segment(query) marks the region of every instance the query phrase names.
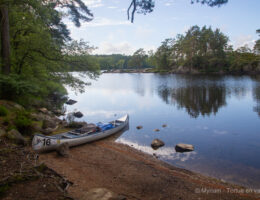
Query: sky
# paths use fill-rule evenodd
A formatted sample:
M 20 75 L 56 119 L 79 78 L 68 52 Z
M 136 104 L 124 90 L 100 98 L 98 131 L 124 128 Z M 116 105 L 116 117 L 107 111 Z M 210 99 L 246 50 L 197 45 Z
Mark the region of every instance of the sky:
M 184 34 L 191 26 L 196 25 L 201 27 L 205 25 L 214 29 L 219 28 L 223 33 L 229 37 L 229 42 L 235 49 L 246 44 L 250 47 L 253 47 L 255 40 L 259 39 L 256 30 L 260 28 L 260 0 L 231 0 L 226 4 L 220 7 L 214 7 L 214 8 L 199 4 L 191 4 L 189 0 L 155 0 L 155 7 L 153 12 L 146 15 L 136 14 L 134 23 L 130 23 L 127 19 L 127 9 L 130 4 L 131 0 L 82 0 L 87 5 L 94 15 L 94 19 L 90 22 L 82 23 L 80 28 L 75 27 L 71 22 L 65 21 L 71 32 L 72 38 L 78 40 L 83 39 L 98 48 L 92 53 L 97 54 L 110 54 L 117 53 L 129 55 L 133 54 L 138 49 L 143 47 L 146 51 L 155 50 L 160 46 L 161 42 L 167 38 L 174 38 L 178 34 Z

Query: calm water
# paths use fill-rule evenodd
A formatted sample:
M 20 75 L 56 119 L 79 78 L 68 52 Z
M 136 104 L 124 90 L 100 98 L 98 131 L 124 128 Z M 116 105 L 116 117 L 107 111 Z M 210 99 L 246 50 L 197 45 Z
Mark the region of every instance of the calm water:
M 79 102 L 71 106 L 66 107 L 68 111 L 79 110 L 84 113 L 83 120 L 89 122 L 108 121 L 129 113 L 130 119 L 129 129 L 116 140 L 134 147 L 149 154 L 156 153 L 160 159 L 178 166 L 228 181 L 260 189 L 260 77 L 238 76 L 206 76 L 143 74 L 104 74 L 96 81 L 91 81 L 92 85 L 86 87 L 85 93 L 79 94 L 70 91 L 69 96 Z M 186 153 L 177 153 L 174 148 L 177 143 L 187 143 L 195 145 L 195 151 Z M 149 146 L 154 138 L 162 139 L 166 145 L 158 150 L 154 150 Z M 136 130 L 137 125 L 142 125 L 144 129 Z M 161 126 L 167 124 L 166 129 Z M 161 131 L 153 132 L 157 128 Z

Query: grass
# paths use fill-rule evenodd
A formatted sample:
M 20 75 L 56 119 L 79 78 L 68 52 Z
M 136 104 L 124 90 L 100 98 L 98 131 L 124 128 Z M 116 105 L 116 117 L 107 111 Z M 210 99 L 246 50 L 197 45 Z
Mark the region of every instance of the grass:
M 0 116 L 7 116 L 8 115 L 8 111 L 4 106 L 0 105 Z
M 15 120 L 14 118 L 14 123 L 18 130 L 19 131 L 22 133 L 27 134 L 31 134 L 32 121 L 30 118 L 30 116 L 28 112 L 24 111 L 20 111 L 18 112 L 17 113 Z

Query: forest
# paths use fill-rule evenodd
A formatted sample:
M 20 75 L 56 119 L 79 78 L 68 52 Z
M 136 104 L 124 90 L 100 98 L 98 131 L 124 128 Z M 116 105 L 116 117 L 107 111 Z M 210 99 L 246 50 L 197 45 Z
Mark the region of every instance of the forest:
M 157 49 L 155 52 L 151 50 L 147 52 L 142 48 L 139 49 L 130 56 L 122 55 L 97 55 L 93 56 L 97 59 L 101 69 L 105 70 L 118 69 L 130 69 L 153 68 L 152 72 L 194 73 L 198 72 L 205 73 L 217 72 L 230 73 L 247 73 L 260 72 L 260 40 L 257 40 L 252 50 L 246 45 L 234 50 L 232 46 L 229 43 L 229 38 L 218 29 L 214 30 L 210 27 L 205 26 L 201 28 L 198 26 L 193 26 L 184 34 L 179 34 L 174 38 L 165 39 Z M 260 34 L 260 30 L 256 30 L 258 34 Z

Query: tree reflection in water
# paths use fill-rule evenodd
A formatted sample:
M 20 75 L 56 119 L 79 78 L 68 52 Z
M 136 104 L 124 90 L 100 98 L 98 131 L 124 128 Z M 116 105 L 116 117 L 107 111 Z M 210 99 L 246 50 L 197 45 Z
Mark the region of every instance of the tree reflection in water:
M 202 116 L 209 115 L 213 113 L 216 114 L 219 108 L 226 105 L 226 91 L 225 87 L 218 86 L 196 86 L 177 88 L 172 88 L 162 87 L 158 89 L 159 96 L 163 99 L 165 103 L 175 105 L 176 103 L 178 108 L 185 108 L 188 114 L 196 119 L 201 113 Z
M 258 113 L 258 114 L 260 118 L 260 76 L 254 76 L 253 79 L 257 81 L 255 84 L 254 88 L 253 89 L 253 97 L 256 102 L 256 106 L 253 107 L 253 110 Z
M 218 112 L 220 108 L 227 105 L 227 97 L 234 96 L 238 98 L 242 98 L 247 94 L 248 88 L 241 82 L 241 76 L 235 77 L 231 77 L 235 83 L 235 85 L 229 82 L 229 77 L 221 76 L 205 76 L 179 75 L 176 79 L 181 79 L 180 81 L 176 80 L 175 84 L 169 80 L 160 85 L 157 89 L 158 94 L 166 104 L 176 105 L 180 109 L 185 109 L 191 117 L 196 118 L 200 115 L 205 116 L 209 116 Z M 158 79 L 162 80 L 163 76 Z

